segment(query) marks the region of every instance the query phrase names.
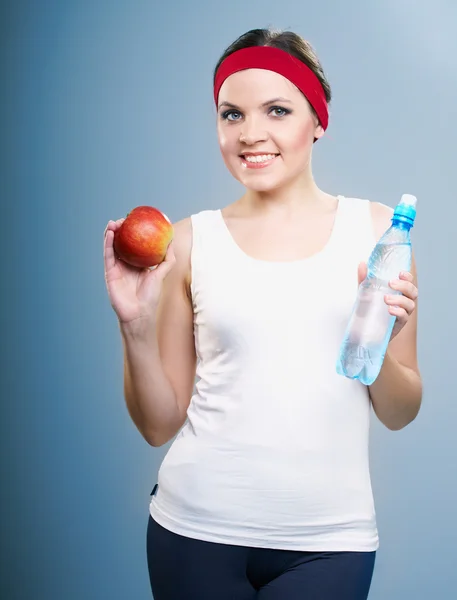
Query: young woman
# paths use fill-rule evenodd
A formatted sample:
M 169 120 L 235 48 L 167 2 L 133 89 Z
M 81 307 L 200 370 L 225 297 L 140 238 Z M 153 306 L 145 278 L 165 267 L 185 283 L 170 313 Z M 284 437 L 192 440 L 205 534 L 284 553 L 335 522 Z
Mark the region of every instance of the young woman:
M 421 380 L 416 357 L 416 273 L 402 273 L 390 284 L 400 295 L 385 295 L 386 309 L 397 318 L 382 370 L 370 388 L 336 374 L 336 358 L 358 288 L 366 273 L 365 263 L 376 241 L 390 224 L 392 211 L 383 204 L 325 193 L 314 182 L 311 167 L 312 145 L 325 134 L 331 90 L 311 45 L 294 33 L 253 30 L 241 36 L 227 49 L 215 69 L 214 82 L 218 138 L 225 165 L 246 190 L 243 196 L 221 210 L 205 210 L 178 223 L 165 260 L 156 270 L 137 270 L 119 261 L 113 253 L 113 235 L 122 220 L 108 222 L 105 238 L 106 283 L 111 303 L 119 319 L 125 356 L 125 395 L 129 413 L 142 435 L 153 446 L 160 446 L 178 434 L 164 460 L 151 498 L 146 550 L 154 600 L 366 600 L 379 542 L 369 472 L 368 442 L 370 406 L 389 430 L 402 429 L 416 417 L 421 403 Z

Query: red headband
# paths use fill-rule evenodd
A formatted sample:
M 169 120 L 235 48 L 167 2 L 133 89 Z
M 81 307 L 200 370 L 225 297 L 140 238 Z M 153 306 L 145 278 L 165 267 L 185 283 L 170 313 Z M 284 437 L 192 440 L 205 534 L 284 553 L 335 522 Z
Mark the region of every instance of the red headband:
M 279 48 L 267 46 L 254 46 L 236 51 L 228 56 L 221 64 L 216 74 L 214 86 L 214 99 L 217 107 L 219 91 L 224 81 L 231 75 L 236 72 L 247 69 L 254 68 L 269 70 L 282 75 L 290 81 L 302 92 L 316 112 L 322 128 L 326 131 L 328 124 L 328 106 L 323 88 L 319 80 L 312 70 L 300 60 Z

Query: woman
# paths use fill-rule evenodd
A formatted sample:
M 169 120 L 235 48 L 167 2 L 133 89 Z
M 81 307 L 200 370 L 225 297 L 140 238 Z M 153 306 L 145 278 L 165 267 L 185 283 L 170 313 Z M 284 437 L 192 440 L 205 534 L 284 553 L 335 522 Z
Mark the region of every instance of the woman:
M 162 265 L 153 270 L 137 270 L 115 259 L 112 236 L 122 220 L 108 223 L 105 238 L 106 283 L 112 305 L 118 316 L 125 355 L 125 396 L 131 418 L 150 445 L 160 446 L 178 434 L 164 460 L 151 499 L 147 538 L 149 574 L 155 600 L 293 600 L 297 599 L 360 600 L 368 598 L 378 541 L 368 462 L 369 407 L 390 430 L 402 429 L 416 417 L 421 403 L 421 380 L 416 358 L 416 273 L 403 273 L 390 285 L 402 295 L 386 296 L 386 309 L 397 319 L 381 372 L 370 388 L 336 374 L 335 365 L 339 347 L 371 249 L 390 224 L 392 211 L 382 204 L 325 193 L 314 182 L 311 167 L 312 147 L 326 130 L 331 91 L 320 64 L 310 45 L 295 33 L 253 29 L 230 45 L 215 69 L 214 86 L 219 144 L 227 169 L 247 190 L 241 198 L 221 210 L 203 211 L 175 224 L 175 238 Z

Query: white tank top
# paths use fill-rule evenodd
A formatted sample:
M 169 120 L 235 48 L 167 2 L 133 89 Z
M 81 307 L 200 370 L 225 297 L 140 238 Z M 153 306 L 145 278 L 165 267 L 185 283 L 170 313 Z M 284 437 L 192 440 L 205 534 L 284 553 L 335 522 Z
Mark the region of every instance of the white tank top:
M 359 262 L 367 259 L 375 243 L 369 200 L 340 197 L 331 237 L 322 251 L 308 258 L 284 263 L 254 259 L 242 251 L 231 235 L 219 210 L 206 210 L 192 216 L 193 242 L 191 257 L 195 342 L 198 361 L 196 386 L 188 410 L 188 419 L 170 448 L 160 468 L 157 489 L 150 499 L 150 515 L 162 526 L 178 534 L 197 539 L 228 544 L 307 551 L 373 551 L 379 546 L 369 469 L 369 438 L 370 402 L 366 386 L 338 375 L 335 367 L 340 344 L 358 290 L 357 269 Z

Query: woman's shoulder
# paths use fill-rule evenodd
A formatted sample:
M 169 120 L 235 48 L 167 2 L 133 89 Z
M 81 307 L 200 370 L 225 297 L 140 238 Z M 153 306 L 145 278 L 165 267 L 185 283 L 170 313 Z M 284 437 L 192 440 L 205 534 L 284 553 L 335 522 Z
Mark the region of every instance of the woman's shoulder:
M 370 201 L 370 206 L 372 221 L 373 226 L 376 238 L 379 239 L 390 226 L 393 213 L 393 209 L 387 205 L 381 202 L 377 201 Z
M 173 237 L 173 248 L 176 260 L 176 266 L 177 270 L 186 281 L 189 279 L 191 251 L 192 247 L 192 232 L 191 217 L 189 216 L 173 223 L 173 228 L 174 232 Z
M 389 213 L 391 217 L 393 213 L 393 209 L 386 204 L 377 200 L 360 196 L 361 197 L 356 196 L 352 197 L 344 196 L 339 196 L 356 205 L 363 206 L 361 205 L 369 206 L 372 213 L 375 216 L 389 215 Z
M 364 210 L 369 210 L 371 221 L 376 237 L 379 238 L 386 230 L 390 226 L 393 213 L 393 209 L 389 206 L 381 201 L 360 197 L 351 197 L 345 199 L 350 202 L 354 208 Z
M 191 216 L 188 216 L 178 221 L 173 223 L 174 235 L 173 241 L 175 246 L 182 247 L 187 246 L 191 242 L 192 232 L 192 227 Z
M 202 227 L 206 224 L 210 224 L 214 223 L 214 219 L 218 218 L 222 210 L 223 209 L 207 208 L 203 208 L 173 223 L 175 235 L 175 244 L 186 248 L 190 251 L 192 244 L 193 233 L 195 228 Z
M 373 200 L 368 200 L 372 216 L 376 219 L 391 219 L 393 213 L 393 209 L 385 203 L 379 201 Z
M 173 223 L 174 232 L 173 243 L 173 247 L 176 258 L 178 268 L 180 268 L 187 279 L 189 276 L 191 268 L 191 260 L 192 250 L 196 232 L 194 229 L 211 228 L 215 215 L 218 211 L 214 209 L 204 209 L 191 214 Z

